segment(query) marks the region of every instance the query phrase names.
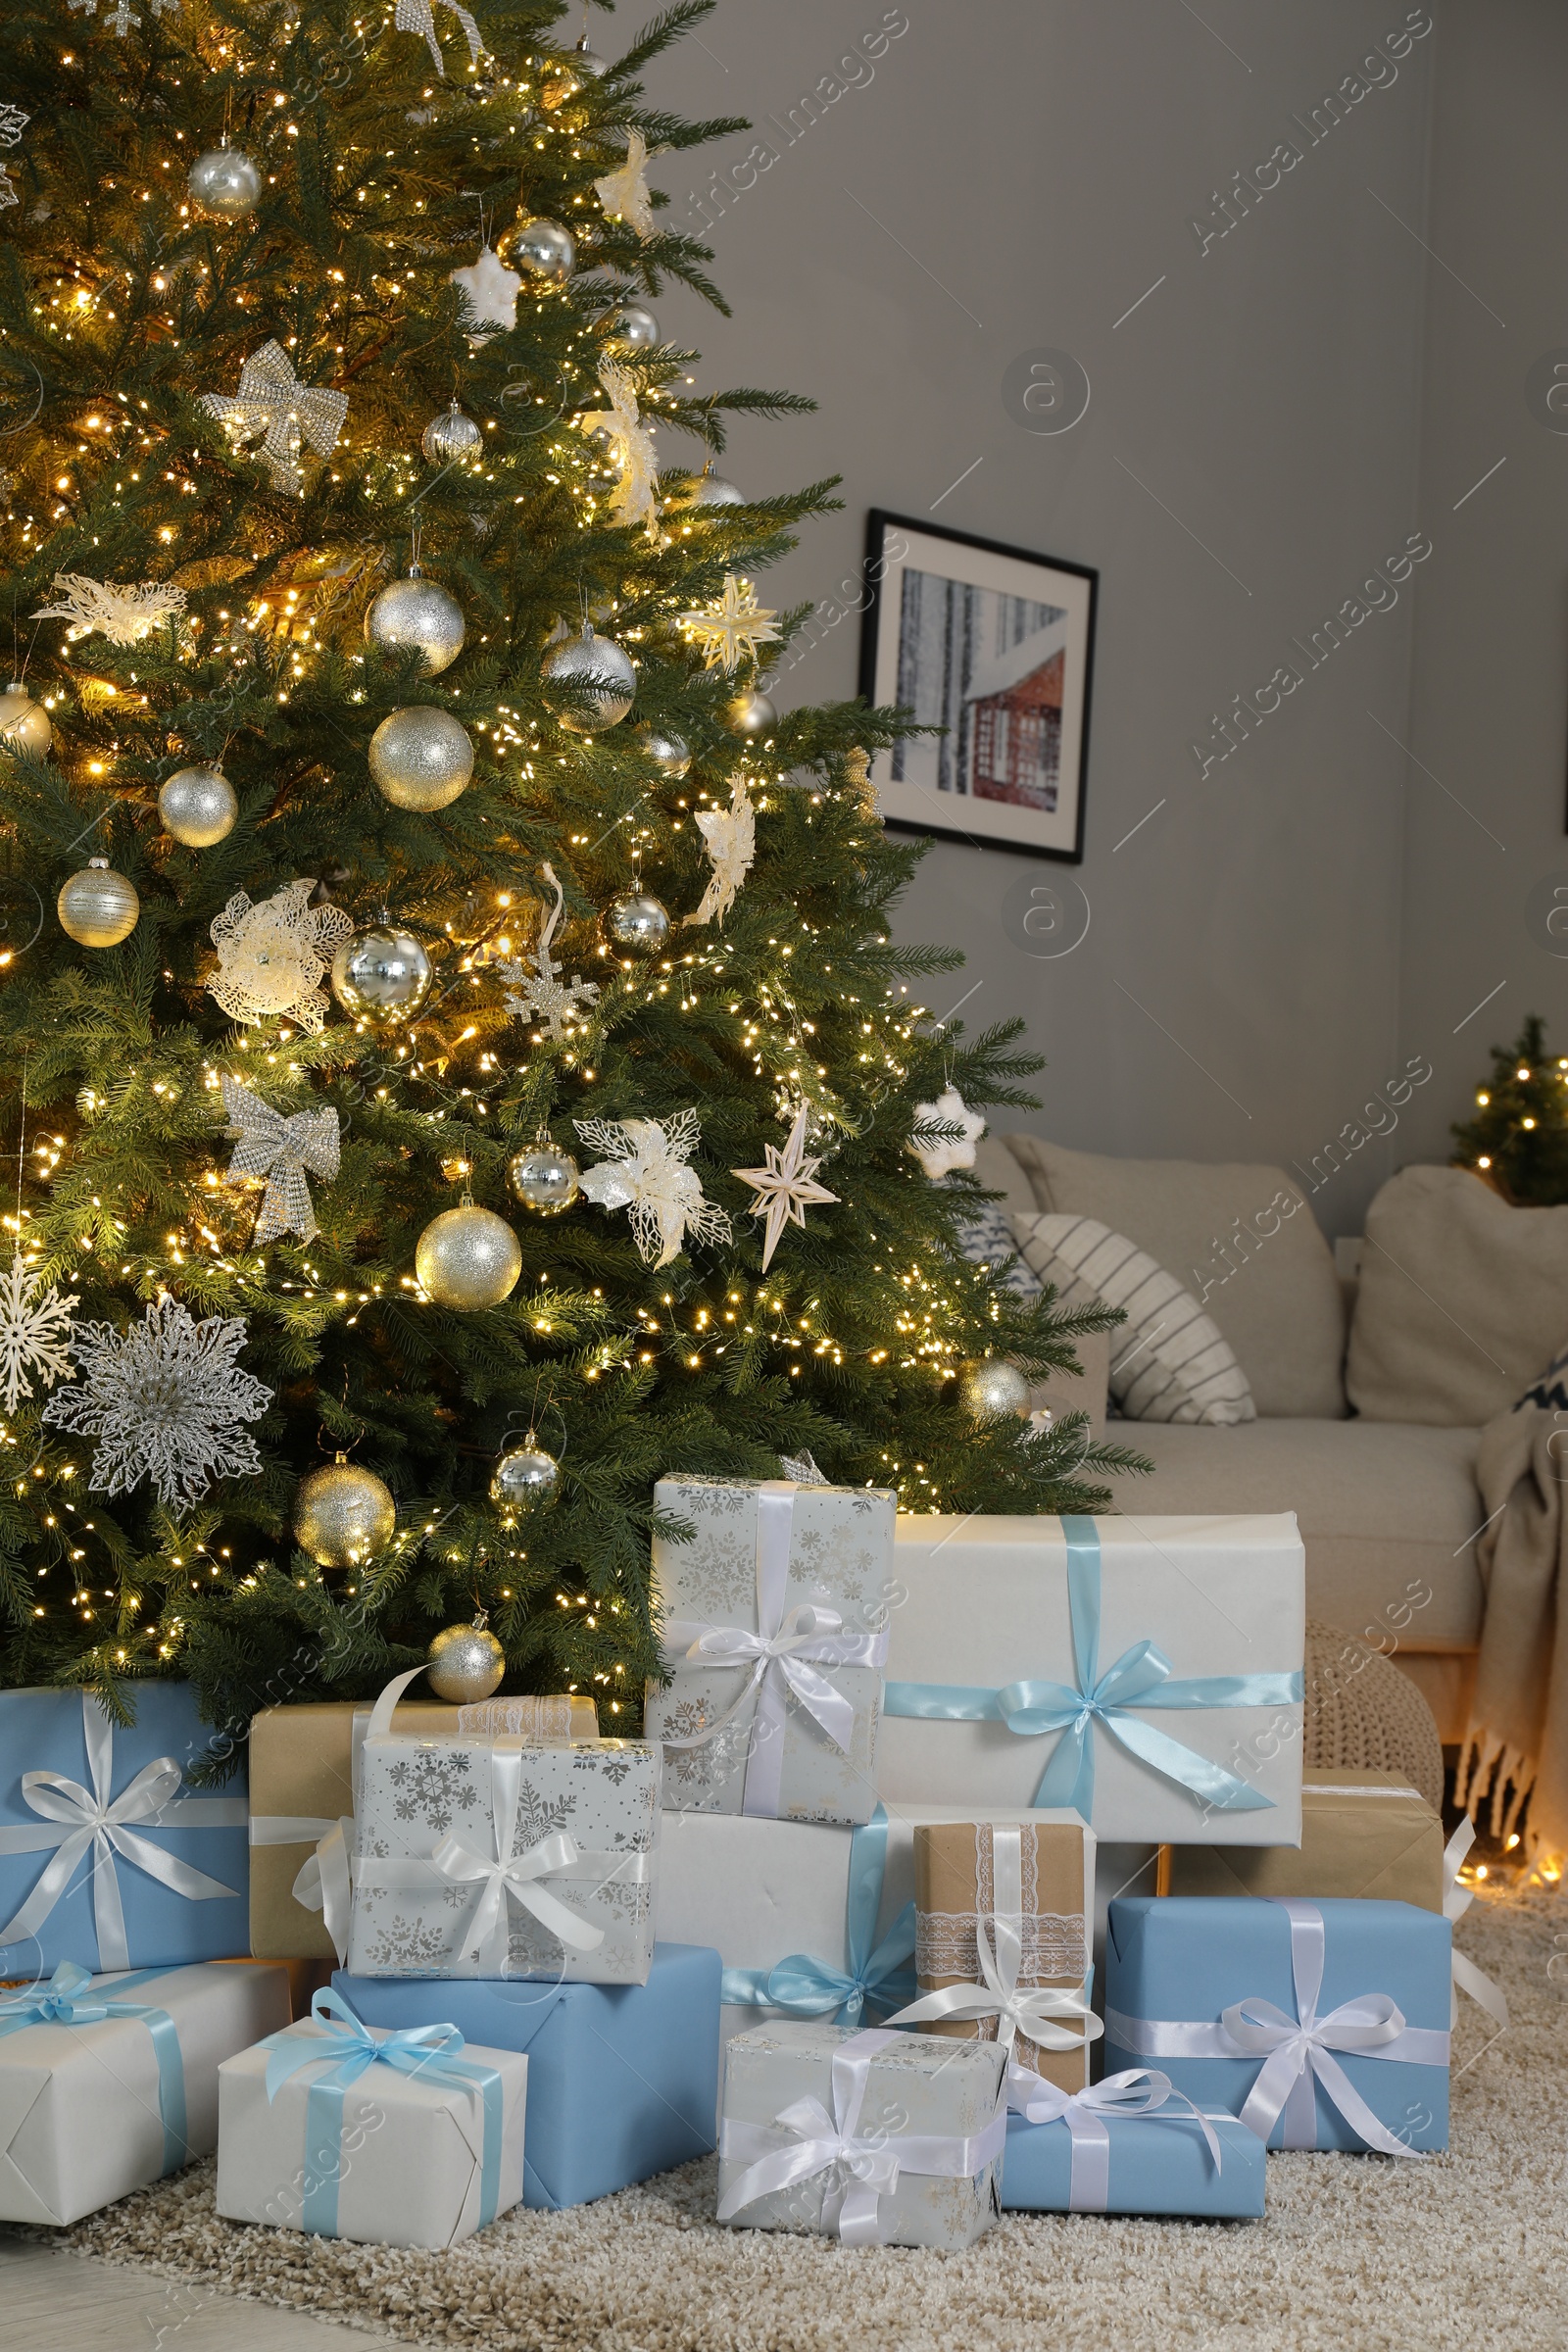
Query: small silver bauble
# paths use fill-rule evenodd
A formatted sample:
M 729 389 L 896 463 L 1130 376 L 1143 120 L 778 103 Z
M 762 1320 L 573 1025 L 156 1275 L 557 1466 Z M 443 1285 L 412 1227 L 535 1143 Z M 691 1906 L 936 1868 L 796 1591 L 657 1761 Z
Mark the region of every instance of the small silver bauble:
M 473 744 L 460 721 L 447 710 L 433 706 L 412 706 L 392 712 L 376 727 L 368 751 L 371 777 L 382 796 L 397 808 L 431 813 L 449 806 L 463 793 L 471 778 L 474 761 Z
M 132 883 L 110 867 L 106 858 L 92 858 L 86 868 L 68 879 L 58 895 L 57 911 L 62 928 L 79 945 L 104 950 L 122 943 L 135 927 L 139 914 L 139 897 Z
M 428 1649 L 427 1683 L 440 1698 L 455 1704 L 476 1704 L 494 1693 L 504 1676 L 506 1660 L 500 1642 L 486 1630 L 483 1611 L 471 1625 L 449 1626 L 433 1638 Z
M 315 1471 L 302 1481 L 296 1494 L 292 1524 L 298 1544 L 322 1568 L 337 1569 L 362 1566 L 386 1547 L 396 1530 L 396 1505 L 388 1487 L 372 1472 L 352 1464 L 340 1452 L 332 1465 Z
M 523 1205 L 541 1216 L 555 1215 L 570 1208 L 580 1194 L 580 1171 L 573 1156 L 544 1138 L 514 1155 L 507 1168 L 510 1186 Z
M 965 1367 L 960 1382 L 960 1402 L 971 1420 L 977 1423 L 1013 1416 L 1027 1417 L 1030 1407 L 1030 1383 L 1011 1363 L 1000 1358 L 988 1357 Z
M 382 589 L 366 612 L 365 634 L 368 641 L 390 651 L 416 650 L 422 656 L 426 675 L 435 675 L 448 668 L 462 651 L 466 627 L 461 608 L 443 587 L 423 577 L 417 564 L 412 564 L 406 577 Z
M 616 316 L 612 328 L 612 339 L 629 349 L 647 349 L 657 347 L 662 337 L 656 316 L 647 306 L 637 303 L 626 303 Z
M 746 504 L 745 494 L 732 482 L 714 473 L 710 466 L 688 486 L 673 493 L 666 504 L 679 509 L 717 507 Z
M 515 1236 L 505 1220 L 487 1208 L 468 1202 L 437 1215 L 420 1234 L 416 1250 L 416 1274 L 426 1297 L 437 1305 L 466 1309 L 484 1309 L 498 1304 L 512 1293 L 521 1273 L 521 1251 Z
M 422 453 L 431 464 L 443 465 L 456 461 L 470 461 L 478 455 L 484 443 L 480 427 L 464 413 L 454 398 L 448 411 L 434 417 L 425 427 L 421 440 Z
M 255 209 L 263 190 L 263 176 L 257 165 L 242 151 L 223 145 L 199 157 L 190 168 L 187 182 L 191 197 L 200 211 L 214 219 L 228 222 L 246 217 Z
M 218 768 L 203 764 L 182 768 L 168 778 L 158 793 L 158 811 L 165 828 L 174 840 L 195 850 L 213 846 L 224 839 L 237 821 L 238 802 L 234 790 Z
M 602 927 L 610 944 L 643 956 L 655 955 L 665 945 L 670 927 L 670 918 L 662 902 L 651 894 L 639 891 L 616 900 L 605 910 Z
M 770 736 L 776 728 L 779 719 L 776 708 L 766 693 L 758 686 L 738 693 L 726 707 L 725 716 L 730 729 L 749 740 L 758 740 Z
M 433 976 L 432 962 L 422 944 L 410 933 L 387 923 L 358 931 L 337 949 L 329 979 L 334 998 L 347 1014 L 378 1028 L 413 1018 L 429 992 Z
M 684 740 L 676 735 L 664 733 L 649 725 L 636 730 L 636 739 L 641 749 L 666 778 L 672 781 L 680 780 L 687 774 L 692 763 L 692 754 Z
M 537 1446 L 531 1434 L 523 1446 L 501 1454 L 490 1485 L 491 1500 L 510 1514 L 521 1515 L 554 1502 L 559 1490 L 560 1466 L 558 1459 Z
M 548 283 L 564 284 L 575 265 L 575 245 L 569 232 L 560 224 L 542 217 L 515 223 L 498 238 L 495 251 L 503 265 L 510 270 L 523 270 Z
M 615 641 L 596 636 L 591 623 L 585 623 L 581 635 L 563 639 L 548 648 L 541 662 L 544 701 L 563 726 L 573 732 L 596 733 L 619 721 L 631 708 L 636 692 L 636 672 L 629 658 Z
M 6 693 L 0 696 L 0 745 L 42 759 L 52 745 L 52 727 L 47 711 L 28 695 L 20 681 L 13 681 Z

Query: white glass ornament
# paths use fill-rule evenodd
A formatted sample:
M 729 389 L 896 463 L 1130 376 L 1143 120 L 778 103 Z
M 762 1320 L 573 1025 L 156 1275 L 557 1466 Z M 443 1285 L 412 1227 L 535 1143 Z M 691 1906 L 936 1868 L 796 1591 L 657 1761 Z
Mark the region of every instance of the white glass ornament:
M 479 426 L 465 414 L 454 398 L 448 411 L 437 416 L 426 425 L 421 440 L 421 452 L 430 463 L 438 465 L 473 460 L 483 448 L 483 437 Z
M 639 891 L 616 899 L 605 911 L 602 925 L 607 942 L 635 956 L 646 956 L 658 954 L 667 941 L 671 920 L 662 902 L 651 893 Z
M 732 730 L 747 740 L 760 740 L 770 736 L 777 727 L 778 715 L 776 708 L 767 694 L 758 686 L 739 693 L 726 706 L 725 713 L 726 721 Z
M 107 949 L 122 943 L 134 928 L 139 916 L 139 897 L 133 885 L 101 858 L 90 859 L 87 867 L 67 880 L 58 895 L 57 911 L 61 926 L 77 944 L 94 949 Z
M 339 1451 L 332 1465 L 320 1468 L 304 1478 L 297 1491 L 292 1520 L 293 1533 L 302 1549 L 321 1568 L 338 1569 L 363 1566 L 387 1546 L 396 1531 L 396 1505 L 390 1491 L 377 1475 L 352 1463 Z
M 1011 1416 L 1028 1417 L 1031 1385 L 1016 1367 L 1003 1359 L 988 1357 L 966 1367 L 960 1378 L 959 1397 L 966 1414 L 977 1424 Z
M 368 763 L 375 786 L 389 804 L 427 814 L 448 807 L 463 793 L 471 778 L 474 761 L 473 744 L 459 720 L 442 707 L 414 706 L 391 712 L 377 727 L 368 746 Z
M 514 1290 L 521 1272 L 521 1250 L 512 1228 L 493 1211 L 469 1202 L 437 1215 L 420 1234 L 416 1250 L 416 1272 L 422 1291 L 434 1304 L 461 1309 L 484 1309 L 501 1303 Z
M 437 1696 L 453 1704 L 476 1704 L 494 1693 L 505 1674 L 505 1654 L 498 1640 L 486 1630 L 486 1613 L 481 1611 L 470 1625 L 452 1625 L 436 1635 L 429 1645 L 426 1681 Z
M 661 332 L 656 316 L 647 306 L 634 302 L 625 304 L 616 316 L 612 331 L 612 339 L 629 349 L 649 349 L 657 347 L 661 339 Z
M 197 208 L 210 218 L 227 222 L 242 219 L 254 211 L 263 191 L 263 176 L 256 163 L 247 155 L 225 143 L 196 159 L 187 175 L 187 186 Z
M 614 640 L 599 637 L 586 621 L 580 635 L 564 639 L 549 647 L 541 662 L 544 700 L 564 727 L 573 732 L 595 734 L 622 719 L 633 705 L 637 675 L 629 658 Z
M 199 764 L 180 769 L 165 781 L 158 795 L 158 812 L 166 830 L 181 845 L 199 850 L 216 845 L 230 833 L 239 813 L 237 796 L 225 777 L 214 766 Z
M 672 781 L 680 780 L 686 775 L 692 765 L 692 754 L 686 742 L 677 735 L 665 733 L 651 726 L 644 726 L 636 730 L 636 737 L 640 747 L 665 777 Z
M 510 1187 L 524 1206 L 541 1216 L 552 1216 L 567 1210 L 580 1196 L 580 1170 L 574 1157 L 545 1137 L 514 1155 L 507 1168 Z
M 20 681 L 13 681 L 0 699 L 0 745 L 40 759 L 51 749 L 52 727 L 47 711 L 29 696 Z
M 388 924 L 361 930 L 339 947 L 332 962 L 330 986 L 342 1010 L 378 1028 L 411 1019 L 423 1004 L 433 980 L 433 966 L 424 946 L 409 932 Z
M 490 1486 L 490 1498 L 509 1516 L 521 1516 L 554 1502 L 559 1492 L 560 1461 L 537 1445 L 531 1431 L 523 1446 L 508 1450 L 499 1457 Z
M 550 284 L 564 284 L 575 265 L 575 246 L 572 236 L 564 226 L 548 219 L 534 218 L 514 224 L 500 235 L 495 250 L 504 267 L 521 269 Z
M 368 641 L 389 651 L 416 650 L 421 655 L 426 674 L 435 676 L 449 667 L 463 650 L 466 627 L 461 608 L 444 588 L 424 578 L 417 564 L 411 564 L 407 575 L 378 592 L 366 612 L 365 633 Z

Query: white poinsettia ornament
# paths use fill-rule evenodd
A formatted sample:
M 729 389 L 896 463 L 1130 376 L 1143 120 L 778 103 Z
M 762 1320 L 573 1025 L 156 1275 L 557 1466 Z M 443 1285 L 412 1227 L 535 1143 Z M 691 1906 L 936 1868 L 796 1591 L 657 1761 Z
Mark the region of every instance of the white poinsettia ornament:
M 635 387 L 628 371 L 612 358 L 600 361 L 598 378 L 612 406 L 606 411 L 591 411 L 581 418 L 584 432 L 601 427 L 612 439 L 618 479 L 612 509 L 615 519 L 626 525 L 643 522 L 652 536 L 657 531 L 656 507 L 657 463 L 651 433 L 641 419 Z
M 306 1031 L 318 1032 L 323 1026 L 330 1000 L 318 985 L 329 968 L 337 946 L 353 933 L 350 915 L 334 906 L 310 906 L 316 882 L 303 877 L 285 885 L 269 900 L 254 905 L 246 892 L 236 892 L 209 928 L 219 954 L 219 969 L 207 982 L 208 990 L 226 1012 L 243 1023 L 255 1025 L 270 1017 L 288 1016 Z
M 68 622 L 67 639 L 75 640 L 99 630 L 114 645 L 128 646 L 140 642 L 163 622 L 185 612 L 188 592 L 180 587 L 149 581 L 123 587 L 73 573 L 56 572 L 52 585 L 60 602 L 35 611 L 32 619 L 59 618 Z
M 685 920 L 694 925 L 715 920 L 721 924 L 754 861 L 756 853 L 755 811 L 745 775 L 733 777 L 729 808 L 698 810 L 695 821 L 704 838 L 713 870 L 699 906 Z
M 919 1162 L 927 1177 L 936 1180 L 956 1169 L 972 1169 L 976 1163 L 976 1144 L 985 1131 L 986 1119 L 968 1109 L 956 1088 L 949 1086 L 934 1102 L 915 1105 L 915 1123 L 907 1148 Z M 940 1132 L 956 1128 L 956 1135 Z
M 581 1192 L 604 1208 L 628 1210 L 633 1237 L 644 1261 L 657 1269 L 671 1263 L 690 1238 L 711 1244 L 729 1241 L 732 1231 L 728 1214 L 704 1198 L 699 1173 L 688 1163 L 701 1138 L 698 1112 L 689 1108 L 664 1121 L 635 1118 L 617 1122 L 595 1119 L 574 1122 L 578 1134 L 588 1146 L 608 1156 L 582 1174 Z
M 643 136 L 634 128 L 627 132 L 626 161 L 613 172 L 595 180 L 594 185 L 607 217 L 626 220 L 641 239 L 648 240 L 655 232 L 655 220 L 650 192 L 645 175 L 648 152 Z

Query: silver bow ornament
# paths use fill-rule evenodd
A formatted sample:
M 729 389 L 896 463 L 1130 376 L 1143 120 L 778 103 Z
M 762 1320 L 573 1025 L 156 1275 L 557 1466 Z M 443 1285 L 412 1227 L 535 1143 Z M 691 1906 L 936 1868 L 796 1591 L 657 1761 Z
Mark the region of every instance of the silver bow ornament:
M 340 1160 L 339 1117 L 335 1106 L 283 1115 L 226 1073 L 220 1080 L 229 1137 L 237 1142 L 227 1172 L 229 1182 L 250 1178 L 267 1179 L 253 1240 L 262 1245 L 290 1231 L 308 1244 L 318 1230 L 307 1183 L 307 1173 L 325 1181 L 337 1176 Z
M 306 444 L 323 459 L 332 452 L 346 418 L 348 395 L 327 388 L 302 386 L 283 348 L 271 339 L 243 364 L 236 396 L 205 395 L 199 404 L 241 440 L 263 439 L 258 455 L 275 490 L 300 494 L 304 488 L 299 461 Z
M 444 78 L 444 61 L 436 36 L 431 0 L 397 0 L 394 22 L 395 29 L 418 33 L 425 39 L 436 74 Z M 445 0 L 445 4 L 457 19 L 467 40 L 472 66 L 477 67 L 483 45 L 478 26 L 470 12 L 457 0 Z

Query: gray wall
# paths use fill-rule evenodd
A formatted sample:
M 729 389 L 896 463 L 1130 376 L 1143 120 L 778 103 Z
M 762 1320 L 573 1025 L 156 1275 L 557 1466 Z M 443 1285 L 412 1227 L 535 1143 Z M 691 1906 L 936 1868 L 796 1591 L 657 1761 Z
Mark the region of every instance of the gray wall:
M 1159 0 L 997 0 L 956 13 L 933 0 L 903 0 L 907 25 L 793 144 L 775 124 L 883 21 L 879 5 L 729 0 L 659 74 L 685 111 L 748 114 L 779 158 L 718 215 L 710 236 L 733 321 L 679 293 L 660 305 L 665 327 L 704 350 L 700 381 L 792 385 L 820 401 L 810 420 L 738 429 L 725 468 L 749 489 L 842 473 L 846 512 L 808 527 L 798 552 L 767 578 L 766 603 L 829 599 L 856 573 L 871 505 L 1101 567 L 1085 863 L 1079 868 L 942 843 L 904 906 L 902 933 L 963 948 L 966 1021 L 1020 1014 L 1049 1064 L 1033 1128 L 1080 1149 L 1309 1164 L 1412 1050 L 1436 1053 L 1428 1004 L 1412 992 L 1399 1026 L 1400 923 L 1414 593 L 1476 578 L 1444 502 L 1441 530 L 1417 495 L 1431 36 L 1314 144 L 1288 122 L 1343 81 L 1405 7 L 1210 1 L 1201 16 Z M 1080 424 L 1054 439 L 1023 431 L 1003 408 L 1001 378 L 1018 352 L 1063 345 L 1088 370 L 1094 397 Z M 1042 961 L 1005 936 L 1002 903 L 1019 880 L 1082 884 L 1093 921 L 1073 955 Z M 1423 526 L 1436 555 L 1314 671 L 1290 651 Z M 1290 660 L 1304 682 L 1250 743 L 1201 780 L 1188 747 L 1216 710 Z M 1201 251 L 1189 220 L 1288 137 L 1302 160 L 1232 233 Z M 1358 1231 L 1366 1199 L 1406 1149 L 1403 1134 L 1366 1144 L 1313 1200 L 1328 1233 Z M 848 617 L 786 676 L 781 701 L 832 699 L 857 690 L 858 620 Z M 749 132 L 691 165 L 659 160 L 676 216 L 753 149 Z M 1568 448 L 1540 433 L 1540 463 L 1568 462 Z

